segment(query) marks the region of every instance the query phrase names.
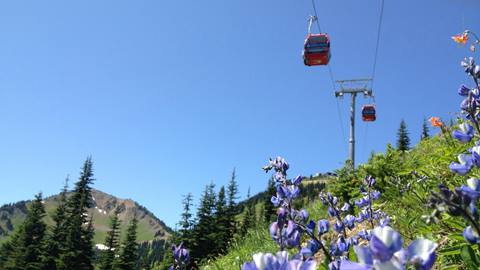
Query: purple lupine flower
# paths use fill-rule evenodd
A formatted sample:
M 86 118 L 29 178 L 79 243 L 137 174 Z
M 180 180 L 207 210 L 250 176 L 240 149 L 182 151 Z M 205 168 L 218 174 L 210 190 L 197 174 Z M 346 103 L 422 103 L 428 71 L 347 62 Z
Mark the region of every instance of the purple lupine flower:
M 344 228 L 344 226 L 343 222 L 337 221 L 336 221 L 333 226 L 334 232 L 335 230 L 338 234 L 339 233 L 343 232 Z
M 274 222 L 270 224 L 269 228 L 269 232 L 272 240 L 276 241 L 279 245 L 285 245 L 290 248 L 294 247 L 299 246 L 300 242 L 300 238 L 301 236 L 296 224 L 292 220 L 288 220 L 286 227 L 278 222 Z
M 322 196 L 324 195 L 322 194 L 319 195 L 320 200 L 324 206 L 327 206 L 329 203 L 326 197 Z
M 358 208 L 362 208 L 367 205 L 368 205 L 368 199 L 367 199 L 363 197 L 364 198 L 360 198 L 360 199 L 355 201 L 355 205 L 356 204 Z
M 370 197 L 374 200 L 378 200 L 380 196 L 380 192 L 375 190 L 373 190 L 370 195 L 372 196 Z
M 320 245 L 315 241 L 311 239 L 310 239 L 307 244 L 306 246 L 301 249 L 300 253 L 304 258 L 308 258 L 314 255 L 320 249 Z
M 471 213 L 474 218 L 474 219 L 478 220 L 479 218 L 478 207 L 477 209 L 476 203 L 477 202 L 473 201 L 469 204 L 469 208 Z
M 380 218 L 379 224 L 381 227 L 388 226 L 390 222 L 390 218 L 391 217 L 387 216 L 385 217 L 381 219 Z
M 459 163 L 452 162 L 449 166 L 449 168 L 451 171 L 460 175 L 464 175 L 468 173 L 471 169 L 473 165 L 473 159 L 471 155 L 465 154 L 459 154 L 458 157 Z
M 289 166 L 285 159 L 281 157 L 276 157 L 278 158 L 272 159 L 270 157 L 268 165 L 264 166 L 262 169 L 266 171 L 264 172 L 268 172 L 273 169 L 277 172 L 279 172 L 285 175 L 287 170 L 288 170 Z
M 452 132 L 452 136 L 459 141 L 463 143 L 465 143 L 470 142 L 474 135 L 474 130 L 472 126 L 466 123 L 463 123 L 459 125 L 460 130 L 455 130 Z
M 331 256 L 335 256 L 336 257 L 344 255 L 342 254 L 344 253 L 340 251 L 337 246 L 333 241 L 332 243 L 331 241 L 330 246 L 329 252 Z
M 344 203 L 344 204 L 340 210 L 344 212 L 347 212 L 349 210 L 350 206 L 348 203 Z
M 460 187 L 455 187 L 454 191 L 456 196 L 454 198 L 458 200 L 456 202 L 460 203 L 463 206 L 468 206 L 472 201 L 472 199 L 470 195 L 462 190 Z
M 472 154 L 472 162 L 474 166 L 480 167 L 480 145 L 479 147 L 478 145 L 471 148 L 470 151 Z
M 464 229 L 463 234 L 465 240 L 472 244 L 479 244 L 480 242 L 480 237 L 477 231 L 470 226 L 468 226 Z
M 362 223 L 364 220 L 363 216 L 359 215 L 359 217 L 356 217 L 355 221 L 358 223 Z
M 276 207 L 277 207 L 281 204 L 282 200 L 276 197 L 277 196 L 272 196 L 271 201 L 274 205 Z
M 358 233 L 358 237 L 368 241 L 370 240 L 371 236 L 370 232 L 364 229 L 362 230 Z
M 287 188 L 281 185 L 279 185 L 279 187 L 278 185 L 276 189 L 277 193 L 277 197 L 280 199 L 283 199 L 287 197 L 287 194 L 289 191 Z
M 344 225 L 350 229 L 350 230 L 354 228 L 355 226 L 355 216 L 349 214 L 349 215 L 346 216 L 343 223 L 344 223 Z
M 315 229 L 315 222 L 312 220 L 310 220 L 308 224 L 306 226 L 307 231 L 311 233 L 313 233 Z
M 348 237 L 347 241 L 351 247 L 352 246 L 358 245 L 359 239 L 359 237 L 357 236 L 353 236 L 349 238 Z
M 280 182 L 284 180 L 284 178 L 285 178 L 283 173 L 281 172 L 276 172 L 273 177 L 275 178 L 273 179 L 277 182 Z
M 257 253 L 253 255 L 253 262 L 249 262 L 242 265 L 242 270 L 316 270 L 316 261 L 312 260 L 306 260 L 304 263 L 301 259 L 296 259 L 288 260 L 288 252 L 284 251 L 280 251 L 275 256 L 269 253 Z
M 458 94 L 461 96 L 468 96 L 469 93 L 471 89 L 466 86 L 467 85 L 462 84 L 458 90 Z
M 460 108 L 463 114 L 465 114 L 467 119 L 472 119 L 475 115 L 471 113 L 474 112 L 476 110 L 477 104 L 476 100 L 470 97 L 466 97 L 460 104 Z
M 278 240 L 279 236 L 278 234 L 279 230 L 278 222 L 274 221 L 276 222 L 272 222 L 269 227 L 269 232 L 272 239 L 276 241 Z
M 292 185 L 278 185 L 277 188 L 277 198 L 281 200 L 285 199 L 289 201 L 291 201 L 295 198 L 298 197 L 300 190 L 298 186 Z
M 479 197 L 480 199 L 480 181 L 479 179 L 471 178 L 467 180 L 467 185 L 462 185 L 460 188 L 460 189 L 463 193 L 471 198 L 471 200 L 475 200 L 474 201 L 478 200 Z
M 290 248 L 298 247 L 300 244 L 301 240 L 301 236 L 300 232 L 296 229 L 292 231 L 291 232 L 291 233 L 286 235 L 286 246 Z
M 339 236 L 336 242 L 331 242 L 330 246 L 330 250 L 329 250 L 331 255 L 336 257 L 343 256 L 345 252 L 346 252 L 349 250 L 350 244 L 351 243 L 347 242 L 343 235 L 339 235 Z
M 279 220 L 281 220 L 285 218 L 287 214 L 287 210 L 283 207 L 279 207 L 276 212 L 277 212 L 278 221 Z
M 189 259 L 189 251 L 185 248 L 183 247 L 183 243 L 180 243 L 178 246 L 174 245 L 172 245 L 172 250 L 175 263 L 181 265 L 185 265 L 188 263 Z
M 411 263 L 417 269 L 428 270 L 432 268 L 435 260 L 435 250 L 437 245 L 430 240 L 420 239 L 412 242 L 406 250 L 401 248 L 402 240 L 398 233 L 389 227 L 378 227 L 374 229 L 372 239 L 369 246 L 354 246 L 354 250 L 358 259 L 357 263 L 346 260 L 342 260 L 336 263 L 334 268 L 329 268 L 341 270 L 345 269 L 354 270 L 361 270 L 382 269 L 401 270 L 405 269 L 406 263 Z
M 358 263 L 356 263 L 343 259 L 341 260 L 335 261 L 330 263 L 329 266 L 329 270 L 341 270 L 345 269 L 352 270 L 371 270 L 373 269 L 371 265 L 366 265 Z
M 335 217 L 336 216 L 336 212 L 334 208 L 330 207 L 328 209 L 328 213 L 331 217 Z
M 324 219 L 318 221 L 318 234 L 321 235 L 327 233 L 329 230 L 329 224 L 328 220 Z
M 473 57 L 469 57 L 468 60 L 466 57 L 461 63 L 461 65 L 465 68 L 465 72 L 472 76 L 476 82 L 480 79 L 480 66 L 475 64 Z
M 338 198 L 334 196 L 332 199 L 332 204 L 335 205 L 337 204 L 338 200 Z
M 388 261 L 392 258 L 393 254 L 401 250 L 403 241 L 399 233 L 394 230 L 388 226 L 383 227 L 376 227 L 372 232 L 370 243 L 370 248 L 373 256 L 382 262 Z
M 302 218 L 302 219 L 305 223 L 308 219 L 309 217 L 309 214 L 307 210 L 303 209 L 300 211 L 300 214 Z
M 303 177 L 299 175 L 300 176 L 295 177 L 292 182 L 293 185 L 298 185 L 296 186 L 300 185 L 301 181 L 302 183 Z
M 364 182 L 364 184 L 368 187 L 373 187 L 371 186 L 375 185 L 376 181 L 375 178 L 369 175 L 370 176 L 365 177 Z
M 290 186 L 289 187 L 290 190 L 288 199 L 290 200 L 294 200 L 292 199 L 297 198 L 300 193 L 300 190 L 298 186 L 292 185 Z
M 433 267 L 436 257 L 435 250 L 438 245 L 430 240 L 424 239 L 417 239 L 411 243 L 408 247 L 407 252 L 407 260 L 417 269 L 430 269 Z
M 470 93 L 472 98 L 477 102 L 478 102 L 478 98 L 480 98 L 480 92 L 479 88 L 475 88 L 471 89 Z
M 343 235 L 340 235 L 337 241 L 336 245 L 338 249 L 341 253 L 347 252 L 349 248 L 349 242 L 347 242 Z
M 368 210 L 369 209 L 363 209 L 363 210 L 359 212 L 359 215 L 357 219 L 357 222 L 359 222 L 370 219 L 370 214 Z M 361 221 L 358 221 L 359 220 Z

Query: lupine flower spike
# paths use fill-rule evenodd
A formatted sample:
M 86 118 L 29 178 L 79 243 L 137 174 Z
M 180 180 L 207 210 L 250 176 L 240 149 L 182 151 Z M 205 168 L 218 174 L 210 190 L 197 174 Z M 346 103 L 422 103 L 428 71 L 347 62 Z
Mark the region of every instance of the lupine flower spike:
M 183 247 L 183 243 L 180 243 L 178 246 L 174 245 L 172 247 L 173 256 L 174 260 L 174 265 L 169 268 L 169 270 L 185 270 L 189 262 L 190 257 L 189 256 L 189 251 L 185 248 Z
M 272 196 L 271 201 L 277 208 L 277 220 L 272 222 L 269 227 L 269 231 L 271 238 L 279 245 L 281 252 L 288 248 L 297 248 L 299 251 L 298 257 L 307 260 L 321 249 L 322 249 L 328 259 L 330 257 L 324 245 L 317 237 L 314 232 L 316 224 L 313 220 L 309 220 L 309 213 L 305 210 L 297 210 L 293 208 L 293 200 L 298 197 L 300 191 L 299 187 L 303 179 L 301 175 L 290 180 L 286 178 L 289 166 L 285 159 L 279 157 L 269 160 L 269 164 L 263 168 L 267 173 L 271 170 L 275 171 L 273 177 L 276 183 L 276 196 Z M 318 236 L 320 236 L 328 231 L 329 227 L 328 223 L 318 221 L 319 227 Z M 302 234 L 307 234 L 310 238 L 306 245 L 301 246 Z M 251 263 L 245 267 L 254 267 Z M 247 269 L 257 269 L 255 268 L 244 268 Z M 269 258 L 274 257 L 265 255 Z

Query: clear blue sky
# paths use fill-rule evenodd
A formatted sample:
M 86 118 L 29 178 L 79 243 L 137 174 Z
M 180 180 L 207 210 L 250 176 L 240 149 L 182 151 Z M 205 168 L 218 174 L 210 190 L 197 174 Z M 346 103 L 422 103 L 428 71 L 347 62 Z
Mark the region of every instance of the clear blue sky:
M 197 200 L 205 185 L 212 180 L 219 186 L 227 183 L 232 170 L 236 166 L 242 198 L 250 187 L 255 192 L 265 189 L 267 177 L 260 169 L 269 157 L 281 155 L 291 162 L 291 175 L 330 171 L 342 166 L 348 152 L 347 140 L 342 136 L 332 87 L 326 67 L 304 67 L 300 57 L 306 30 L 306 18 L 313 12 L 310 0 L 164 1 L 3 1 L 0 5 L 0 141 L 1 204 L 30 198 L 41 190 L 48 196 L 59 191 L 66 175 L 76 181 L 82 163 L 87 156 L 93 155 L 96 180 L 94 187 L 123 198 L 132 198 L 145 206 L 173 227 L 180 215 L 182 194 L 192 192 Z M 455 93 L 459 83 L 468 81 L 458 63 L 469 52 L 453 43 L 449 37 L 468 27 L 480 32 L 480 2 L 476 0 L 458 0 L 392 1 L 386 0 L 375 85 L 378 120 L 365 130 L 365 124 L 358 121 L 358 161 L 365 161 L 371 151 L 384 151 L 386 143 L 393 143 L 400 120 L 404 118 L 414 143 L 418 140 L 423 117 L 434 115 L 449 119 L 457 110 L 460 99 Z M 330 33 L 332 41 L 332 68 L 335 79 L 371 76 L 380 1 L 316 0 L 323 31 Z M 347 133 L 348 98 L 340 103 L 344 127 Z M 367 101 L 359 97 L 358 106 Z

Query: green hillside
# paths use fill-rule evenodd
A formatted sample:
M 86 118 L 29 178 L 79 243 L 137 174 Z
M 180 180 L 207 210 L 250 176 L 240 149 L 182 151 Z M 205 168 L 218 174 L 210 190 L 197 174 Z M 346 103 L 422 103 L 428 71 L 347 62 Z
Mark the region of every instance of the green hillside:
M 367 175 L 376 176 L 378 188 L 382 193 L 381 198 L 374 204 L 391 217 L 391 226 L 399 231 L 406 243 L 419 237 L 423 237 L 434 240 L 438 243 L 436 269 L 471 269 L 471 261 L 474 256 L 469 255 L 469 245 L 464 239 L 462 235 L 464 223 L 461 219 L 455 219 L 445 214 L 441 215 L 437 223 L 427 223 L 427 219 L 431 216 L 433 209 L 429 207 L 428 200 L 432 191 L 438 191 L 438 185 L 442 183 L 449 187 L 460 186 L 465 183 L 465 177 L 456 175 L 449 170 L 449 164 L 457 158 L 458 153 L 466 152 L 474 143 L 464 144 L 452 139 L 450 135 L 452 128 L 445 127 L 445 133 L 422 140 L 411 150 L 402 152 L 388 145 L 385 152 L 373 154 L 366 164 L 360 165 L 356 174 L 352 174 L 347 166 L 337 171 L 338 177 L 326 182 L 326 190 L 338 196 L 343 200 L 351 202 L 359 196 L 359 189 L 362 179 Z M 268 224 L 262 223 L 249 231 L 246 237 L 239 239 L 232 244 L 227 254 L 216 258 L 203 265 L 201 269 L 238 269 L 245 262 L 252 260 L 252 254 L 259 252 L 270 252 L 275 253 L 278 249 L 276 243 L 272 241 L 268 232 Z M 304 201 L 311 218 L 315 221 L 322 218 L 329 218 L 324 207 L 318 198 L 311 202 Z M 471 177 L 480 177 L 480 169 L 472 169 Z M 473 251 L 478 248 L 473 245 Z
M 255 227 L 249 230 L 246 236 L 235 241 L 227 254 L 225 255 L 210 261 L 200 268 L 204 270 L 233 269 L 238 270 L 243 263 L 252 260 L 252 254 L 260 252 L 267 252 L 274 253 L 278 251 L 278 247 L 274 241 L 272 241 L 268 232 L 268 224 L 264 222 L 259 224 Z M 305 207 L 310 214 L 312 219 L 316 220 L 326 216 L 326 211 L 321 206 L 321 202 L 317 200 L 310 203 Z

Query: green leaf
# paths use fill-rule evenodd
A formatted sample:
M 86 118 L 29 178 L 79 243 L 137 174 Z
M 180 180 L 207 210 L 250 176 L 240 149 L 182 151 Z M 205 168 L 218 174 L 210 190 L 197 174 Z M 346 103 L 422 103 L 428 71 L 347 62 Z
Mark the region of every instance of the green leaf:
M 475 253 L 472 248 L 469 245 L 465 245 L 461 250 L 461 256 L 464 262 L 468 269 L 478 269 L 479 263 L 478 259 Z
M 456 246 L 445 248 L 439 251 L 439 255 L 445 256 L 449 256 L 458 255 L 460 254 L 463 247 L 467 245 L 465 244 L 461 244 Z
M 321 270 L 328 270 L 329 268 L 328 266 L 329 262 L 327 258 L 325 258 L 319 268 Z
M 348 255 L 349 260 L 353 262 L 356 262 L 357 261 L 357 257 L 355 253 L 351 248 Z
M 459 265 L 450 265 L 446 266 L 440 269 L 445 270 L 456 270 L 461 268 L 461 266 Z

